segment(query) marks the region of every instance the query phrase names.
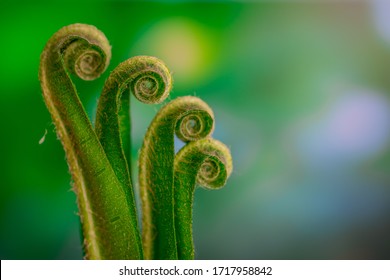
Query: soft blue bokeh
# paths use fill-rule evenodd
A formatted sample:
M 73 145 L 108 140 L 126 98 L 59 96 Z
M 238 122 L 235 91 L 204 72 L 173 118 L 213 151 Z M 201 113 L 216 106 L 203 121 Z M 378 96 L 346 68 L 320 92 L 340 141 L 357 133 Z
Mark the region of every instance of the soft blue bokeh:
M 77 22 L 93 24 L 104 32 L 112 45 L 113 57 L 107 73 L 94 82 L 75 81 L 85 108 L 92 120 L 101 88 L 110 71 L 128 57 L 144 54 L 157 56 L 167 63 L 174 76 L 174 86 L 170 99 L 186 95 L 194 95 L 203 99 L 213 108 L 216 120 L 215 138 L 222 141 L 231 148 L 234 162 L 234 171 L 225 188 L 218 191 L 197 190 L 195 197 L 194 230 L 197 259 L 388 259 L 390 250 L 390 181 L 389 174 L 390 160 L 390 11 L 388 1 L 223 1 L 205 2 L 155 1 L 145 2 L 123 1 L 97 1 L 92 3 L 20 2 L 0 3 L 0 22 L 2 33 L 0 78 L 0 119 L 2 132 L 0 139 L 0 166 L 2 178 L 0 186 L 0 258 L 5 259 L 82 259 L 76 198 L 71 190 L 70 177 L 63 150 L 42 99 L 37 75 L 40 53 L 49 37 L 62 26 Z M 159 107 L 141 104 L 132 98 L 134 171 L 136 176 L 136 158 L 146 129 Z M 37 143 L 48 130 L 43 144 Z M 178 150 L 182 143 L 176 140 Z

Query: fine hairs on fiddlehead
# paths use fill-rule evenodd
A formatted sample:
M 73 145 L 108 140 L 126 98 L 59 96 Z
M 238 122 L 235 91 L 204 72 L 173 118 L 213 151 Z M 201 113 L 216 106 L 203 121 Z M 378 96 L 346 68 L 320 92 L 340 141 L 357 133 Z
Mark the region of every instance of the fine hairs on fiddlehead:
M 96 116 L 96 133 L 111 162 L 118 177 L 127 189 L 131 183 L 130 165 L 131 159 L 131 121 L 129 112 L 130 102 L 130 93 L 133 93 L 136 98 L 143 103 L 152 104 L 158 104 L 165 100 L 169 95 L 172 85 L 172 79 L 168 69 L 163 62 L 156 58 L 147 56 L 137 56 L 124 61 L 115 68 L 106 81 L 98 105 Z
M 232 160 L 229 149 L 222 143 L 211 138 L 207 138 L 189 143 L 181 149 L 175 157 L 174 166 L 174 202 L 175 225 L 178 253 L 178 259 L 194 259 L 194 250 L 192 232 L 192 214 L 194 193 L 196 184 L 208 189 L 218 189 L 224 186 L 232 171 Z
M 208 105 L 198 98 L 189 96 L 178 98 L 161 108 L 151 123 L 146 133 L 139 157 L 139 180 L 142 202 L 142 220 L 143 232 L 142 234 L 145 258 L 152 259 L 177 259 L 177 253 L 174 224 L 173 199 L 173 178 L 174 152 L 174 133 L 183 140 L 187 141 L 196 140 L 208 136 L 213 131 L 214 125 L 214 117 L 212 111 Z
M 77 94 L 75 87 L 70 78 L 70 73 L 75 73 L 88 80 L 98 77 L 107 66 L 111 55 L 109 43 L 103 34 L 93 26 L 81 24 L 75 24 L 60 29 L 48 42 L 41 56 L 39 76 L 45 102 L 50 112 L 58 134 L 66 153 L 68 163 L 73 180 L 74 189 L 77 194 L 84 239 L 84 247 L 86 258 L 97 259 L 139 259 L 143 257 L 138 230 L 129 210 L 129 200 L 120 183 L 94 131 Z
M 162 103 L 168 96 L 172 87 L 172 79 L 169 71 L 161 60 L 148 56 L 139 56 L 131 58 L 118 65 L 107 78 L 97 108 L 95 128 L 91 125 L 71 78 L 76 76 L 88 81 L 99 77 L 107 67 L 111 56 L 111 48 L 104 34 L 94 27 L 86 24 L 73 24 L 58 30 L 47 43 L 41 55 L 39 74 L 44 100 L 54 122 L 58 136 L 64 148 L 78 202 L 84 242 L 85 259 L 192 259 L 194 255 L 192 236 L 192 203 L 195 183 L 214 189 L 223 186 L 231 172 L 232 166 L 229 150 L 220 142 L 209 138 L 214 128 L 214 116 L 210 107 L 199 98 L 188 96 L 175 99 L 161 108 L 147 130 L 139 156 L 139 183 L 142 206 L 142 241 L 138 221 L 131 175 L 131 136 L 130 97 L 132 93 L 141 102 L 149 104 Z M 174 149 L 174 134 L 187 143 L 175 157 Z
M 155 104 L 160 103 L 167 98 L 171 90 L 172 80 L 169 71 L 162 61 L 154 57 L 142 56 L 138 56 L 129 59 L 118 65 L 111 73 L 105 83 L 98 105 L 96 116 L 96 133 L 118 178 L 122 185 L 124 191 L 127 195 L 129 200 L 129 205 L 134 205 L 130 210 L 133 220 L 137 222 L 137 216 L 135 207 L 131 176 L 131 139 L 130 98 L 130 93 L 134 94 L 137 99 L 144 103 Z

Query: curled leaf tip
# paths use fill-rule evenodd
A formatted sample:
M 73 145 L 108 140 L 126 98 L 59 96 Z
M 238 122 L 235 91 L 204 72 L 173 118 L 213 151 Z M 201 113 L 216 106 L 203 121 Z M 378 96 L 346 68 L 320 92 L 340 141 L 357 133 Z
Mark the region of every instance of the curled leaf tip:
M 41 55 L 39 74 L 44 100 L 56 127 L 57 133 L 63 145 L 74 184 L 74 189 L 77 195 L 84 240 L 85 258 L 96 259 L 139 259 L 143 257 L 139 233 L 135 216 L 131 210 L 134 206 L 121 185 L 97 137 L 89 119 L 83 107 L 70 74 L 74 74 L 85 80 L 91 80 L 100 76 L 107 67 L 111 56 L 109 43 L 104 34 L 91 25 L 79 24 L 74 24 L 62 28 L 49 39 Z
M 174 197 L 175 229 L 179 259 L 194 259 L 194 249 L 192 233 L 192 214 L 194 194 L 196 184 L 208 189 L 218 189 L 224 186 L 232 171 L 232 158 L 229 150 L 223 143 L 211 138 L 207 138 L 189 143 L 181 149 L 175 157 L 174 172 Z
M 139 181 L 143 210 L 142 215 L 143 233 L 142 231 L 145 257 L 153 259 L 177 259 L 177 252 L 175 236 L 173 204 L 174 202 L 173 186 L 174 176 L 174 134 L 184 141 L 194 141 L 206 137 L 212 133 L 214 126 L 214 116 L 210 107 L 203 101 L 197 97 L 187 96 L 178 98 L 163 106 L 152 121 L 145 135 L 139 158 Z
M 188 144 L 181 149 L 175 157 L 175 175 L 180 182 L 182 177 L 190 176 L 194 177 L 192 182 L 208 189 L 218 189 L 224 186 L 232 171 L 233 167 L 231 154 L 229 148 L 221 142 L 212 138 L 205 138 Z
M 100 76 L 106 69 L 109 63 L 111 56 L 111 47 L 107 39 L 103 33 L 95 27 L 91 25 L 77 23 L 62 28 L 56 32 L 48 42 L 41 56 L 41 69 L 45 66 L 50 66 L 45 64 L 52 62 L 63 63 L 65 69 L 71 73 L 76 75 L 82 79 L 87 80 L 93 80 Z

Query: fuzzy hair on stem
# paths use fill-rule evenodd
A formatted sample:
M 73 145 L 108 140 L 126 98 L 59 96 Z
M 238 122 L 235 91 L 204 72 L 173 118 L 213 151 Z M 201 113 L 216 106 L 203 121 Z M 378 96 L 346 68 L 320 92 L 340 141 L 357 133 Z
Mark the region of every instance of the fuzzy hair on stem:
M 89 259 L 143 259 L 143 254 L 136 222 L 129 209 L 134 208 L 134 204 L 129 206 L 128 194 L 124 191 L 101 145 L 81 103 L 74 85 L 71 79 L 71 74 L 76 75 L 83 80 L 91 80 L 100 76 L 108 65 L 111 55 L 111 48 L 104 34 L 93 26 L 82 24 L 74 24 L 60 29 L 47 43 L 41 55 L 39 74 L 44 100 L 56 127 L 58 136 L 64 148 L 73 182 L 73 187 L 77 196 L 84 239 L 84 245 L 85 257 Z
M 183 260 L 189 260 L 194 259 L 194 248 L 192 230 L 192 217 L 194 194 L 196 184 L 211 190 L 219 189 L 225 185 L 227 180 L 231 173 L 233 168 L 231 155 L 229 149 L 221 142 L 211 138 L 206 138 L 189 143 L 182 148 L 175 157 L 174 164 L 174 209 L 175 225 L 178 254 L 178 259 Z
M 155 117 L 152 121 L 145 135 L 139 158 L 139 181 L 142 203 L 142 233 L 144 253 L 146 259 L 177 259 L 177 247 L 175 234 L 174 211 L 174 158 L 175 154 L 174 149 L 174 133 L 185 142 L 198 140 L 206 137 L 211 134 L 214 128 L 214 116 L 210 107 L 200 99 L 192 96 L 185 96 L 174 100 L 162 107 Z

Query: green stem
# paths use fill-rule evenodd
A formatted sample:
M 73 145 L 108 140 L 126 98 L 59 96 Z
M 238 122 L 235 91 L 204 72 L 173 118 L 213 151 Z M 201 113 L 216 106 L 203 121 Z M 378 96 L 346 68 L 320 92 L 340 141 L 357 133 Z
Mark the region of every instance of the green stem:
M 137 56 L 124 61 L 115 68 L 106 81 L 102 93 L 99 100 L 95 125 L 97 135 L 111 162 L 118 177 L 126 185 L 129 181 L 131 154 L 131 141 L 130 96 L 130 91 L 141 102 L 149 104 L 158 104 L 165 100 L 169 95 L 172 85 L 172 80 L 169 71 L 162 61 L 154 57 L 144 56 Z
M 161 108 L 151 123 L 146 133 L 139 157 L 139 180 L 142 203 L 142 234 L 145 258 L 150 259 L 177 259 L 177 253 L 174 220 L 173 197 L 173 177 L 174 155 L 174 132 L 180 138 L 185 141 L 194 141 L 208 136 L 213 131 L 213 113 L 206 103 L 196 97 L 186 96 L 188 97 L 177 98 Z
M 134 196 L 131 179 L 131 144 L 130 93 L 133 93 L 135 97 L 143 103 L 154 104 L 159 103 L 166 99 L 170 92 L 172 84 L 171 75 L 163 62 L 154 57 L 142 56 L 138 56 L 129 59 L 123 62 L 116 67 L 107 79 L 101 96 L 99 100 L 96 118 L 96 133 L 118 178 L 122 185 L 124 192 L 127 193 L 132 219 L 137 220 Z M 142 244 L 139 235 L 137 244 Z
M 175 157 L 174 170 L 174 195 L 175 203 L 174 207 L 176 236 L 179 259 L 194 259 L 194 251 L 192 231 L 192 214 L 195 185 L 198 184 L 208 189 L 218 189 L 224 186 L 232 171 L 232 160 L 229 149 L 222 143 L 211 138 L 207 138 L 192 142 L 182 148 Z
M 84 249 L 88 259 L 142 259 L 141 247 L 137 238 L 138 230 L 134 231 L 136 223 L 129 210 L 128 199 L 94 131 L 77 94 L 75 87 L 70 78 L 70 72 L 86 80 L 96 79 L 106 68 L 110 59 L 110 46 L 103 33 L 92 26 L 81 24 L 75 24 L 60 29 L 47 43 L 42 53 L 39 74 L 44 99 L 52 118 L 65 151 L 69 167 L 74 183 L 74 189 L 77 194 L 84 239 Z

